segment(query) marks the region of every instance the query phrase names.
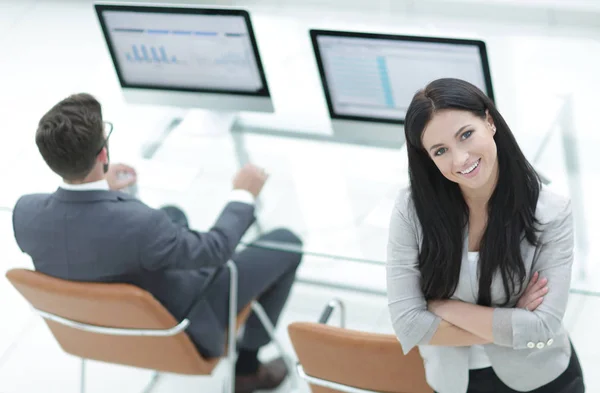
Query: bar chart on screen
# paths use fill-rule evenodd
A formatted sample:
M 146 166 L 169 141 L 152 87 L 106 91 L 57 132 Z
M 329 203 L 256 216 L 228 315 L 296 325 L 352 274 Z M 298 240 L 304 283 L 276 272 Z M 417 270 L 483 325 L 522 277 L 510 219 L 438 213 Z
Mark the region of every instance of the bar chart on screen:
M 241 34 L 221 33 L 206 31 L 169 30 L 120 28 L 112 30 L 119 38 L 116 48 L 120 55 L 130 64 L 147 65 L 177 65 L 223 67 L 230 67 L 247 66 L 249 61 L 249 50 L 245 36 Z
M 127 61 L 134 63 L 143 63 L 166 64 L 176 64 L 183 62 L 176 57 L 178 56 L 169 56 L 164 46 L 157 47 L 155 46 L 148 46 L 143 44 L 137 45 L 135 44 L 131 46 L 131 50 L 125 53 Z
M 263 87 L 256 64 L 255 54 L 247 31 L 233 23 L 196 23 L 192 24 L 186 19 L 173 20 L 168 22 L 143 18 L 134 22 L 126 22 L 119 20 L 110 28 L 112 40 L 111 44 L 121 76 L 128 83 L 135 84 L 151 80 L 154 85 L 183 86 L 187 88 L 193 86 L 234 88 L 246 91 L 255 91 Z
M 116 48 L 119 56 L 132 66 L 149 67 L 172 65 L 186 66 L 186 68 L 202 68 L 202 72 L 217 68 L 223 72 L 231 71 L 240 72 L 240 67 L 247 69 L 250 61 L 249 49 L 245 37 L 238 34 L 222 34 L 206 31 L 166 30 L 136 29 L 122 29 L 114 29 L 119 38 Z
M 366 56 L 362 53 L 354 54 L 345 54 L 333 54 L 325 58 L 328 69 L 331 70 L 331 84 L 336 89 L 337 95 L 336 104 L 342 106 L 363 105 L 367 105 L 374 108 L 395 108 L 393 94 L 388 69 L 386 63 L 386 58 L 382 56 Z

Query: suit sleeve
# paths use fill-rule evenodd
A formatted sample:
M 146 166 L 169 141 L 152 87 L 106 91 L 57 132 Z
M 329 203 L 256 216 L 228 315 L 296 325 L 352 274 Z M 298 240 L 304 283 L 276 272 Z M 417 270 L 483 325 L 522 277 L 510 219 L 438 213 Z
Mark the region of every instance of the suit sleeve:
M 23 197 L 20 197 L 15 204 L 13 208 L 12 217 L 12 221 L 11 219 L 15 241 L 21 252 L 24 252 L 23 248 L 20 243 L 19 241 L 20 237 L 20 231 L 18 231 L 17 224 L 20 220 L 20 219 L 21 218 L 16 216 L 20 213 L 20 203 L 23 199 Z
M 401 194 L 394 207 L 390 223 L 386 266 L 387 280 L 388 306 L 394 331 L 406 355 L 415 345 L 427 345 L 435 333 L 441 321 L 439 317 L 428 311 L 427 304 L 421 289 L 421 274 L 418 268 L 418 244 L 414 226 L 407 217 L 407 196 Z
M 493 318 L 493 330 L 494 340 L 496 344 L 517 349 L 528 349 L 528 343 L 546 343 L 562 330 L 562 323 L 568 300 L 574 254 L 574 242 L 573 221 L 570 202 L 567 201 L 558 215 L 547 224 L 540 237 L 540 250 L 534 263 L 535 271 L 539 271 L 541 277 L 547 277 L 549 291 L 544 297 L 542 304 L 533 312 L 522 309 L 512 308 L 495 308 Z
M 153 210 L 143 231 L 143 235 L 139 245 L 141 266 L 147 270 L 174 269 L 195 269 L 207 267 L 218 267 L 226 263 L 232 256 L 239 242 L 246 231 L 254 221 L 254 207 L 248 204 L 236 202 L 230 202 L 226 206 L 211 229 L 207 232 L 199 232 L 174 224 L 165 212 L 158 210 Z

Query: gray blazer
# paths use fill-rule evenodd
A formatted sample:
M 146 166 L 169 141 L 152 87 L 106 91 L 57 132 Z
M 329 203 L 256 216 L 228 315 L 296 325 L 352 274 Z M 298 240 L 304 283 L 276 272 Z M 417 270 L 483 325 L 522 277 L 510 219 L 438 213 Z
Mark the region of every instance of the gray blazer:
M 556 378 L 567 368 L 571 353 L 570 342 L 562 322 L 566 308 L 571 278 L 574 244 L 572 214 L 569 200 L 555 194 L 543 187 L 538 200 L 536 215 L 541 224 L 540 245 L 532 248 L 525 239 L 521 244 L 521 250 L 527 274 L 527 282 L 535 271 L 539 271 L 541 277 L 547 277 L 549 290 L 541 306 L 532 312 L 514 307 L 521 294 L 512 295 L 506 308 L 495 308 L 493 315 L 493 343 L 483 346 L 498 377 L 507 385 L 516 391 L 528 391 L 546 384 Z M 440 393 L 466 393 L 468 384 L 468 363 L 469 347 L 432 346 L 428 345 L 442 319 L 429 311 L 420 286 L 421 277 L 417 260 L 422 238 L 422 230 L 408 189 L 403 189 L 397 198 L 390 223 L 388 245 L 387 282 L 389 309 L 394 329 L 405 353 L 418 345 L 425 364 L 427 380 L 431 387 Z M 467 269 L 463 269 L 453 299 L 474 303 L 476 298 L 471 289 Z M 506 300 L 500 275 L 496 275 L 492 283 L 492 299 L 495 307 Z M 464 235 L 463 263 L 467 263 L 468 235 Z
M 203 354 L 215 356 L 220 355 L 225 345 L 225 333 L 206 300 L 199 296 L 211 273 L 230 259 L 244 233 L 254 221 L 254 206 L 233 201 L 224 208 L 213 227 L 206 233 L 197 232 L 172 223 L 166 213 L 149 207 L 125 193 L 99 190 L 87 191 L 73 191 L 59 188 L 55 193 L 22 196 L 16 203 L 13 214 L 13 225 L 16 241 L 21 250 L 30 256 L 37 271 L 59 278 L 78 281 L 131 283 L 148 291 L 179 320 L 188 317 L 192 323 L 187 331 Z

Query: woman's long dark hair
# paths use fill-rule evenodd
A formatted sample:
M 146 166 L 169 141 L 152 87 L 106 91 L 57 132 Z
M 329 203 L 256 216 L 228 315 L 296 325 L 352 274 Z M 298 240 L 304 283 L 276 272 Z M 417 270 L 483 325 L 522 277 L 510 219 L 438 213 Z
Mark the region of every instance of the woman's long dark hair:
M 537 236 L 535 212 L 541 185 L 539 177 L 520 149 L 511 131 L 491 100 L 475 86 L 462 80 L 445 78 L 434 81 L 415 95 L 407 111 L 405 122 L 405 132 L 408 155 L 411 194 L 423 232 L 423 237 L 419 259 L 419 266 L 422 276 L 422 290 L 426 299 L 447 299 L 453 295 L 459 280 L 466 226 L 468 222 L 469 211 L 459 186 L 442 175 L 422 145 L 422 135 L 426 126 L 436 112 L 444 110 L 460 110 L 467 111 L 485 120 L 488 111 L 496 127 L 494 138 L 497 148 L 499 174 L 497 184 L 488 204 L 488 222 L 480 244 L 479 273 L 479 292 L 478 305 L 492 306 L 491 286 L 494 275 L 500 273 L 502 277 L 507 304 L 511 295 L 522 291 L 526 273 L 521 253 L 521 243 L 524 238 L 532 245 L 537 244 Z

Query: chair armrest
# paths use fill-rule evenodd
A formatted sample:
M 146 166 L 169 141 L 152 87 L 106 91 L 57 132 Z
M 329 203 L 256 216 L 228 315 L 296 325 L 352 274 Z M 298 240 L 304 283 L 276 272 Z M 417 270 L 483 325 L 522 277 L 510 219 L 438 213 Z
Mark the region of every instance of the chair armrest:
M 535 169 L 535 170 L 539 177 L 541 182 L 545 185 L 549 185 L 552 182 L 549 177 L 542 173 L 537 169 Z
M 165 337 L 175 336 L 183 331 L 191 324 L 187 318 L 178 323 L 176 326 L 166 329 L 150 329 L 128 328 L 118 328 L 94 325 L 71 320 L 57 315 L 33 308 L 34 312 L 46 319 L 74 329 L 99 334 L 118 336 L 142 336 Z
M 335 298 L 329 301 L 329 302 L 323 311 L 319 319 L 318 323 L 323 324 L 327 324 L 327 323 L 333 312 L 338 307 L 340 311 L 340 327 L 344 328 L 346 323 L 345 306 L 343 302 L 339 299 Z

